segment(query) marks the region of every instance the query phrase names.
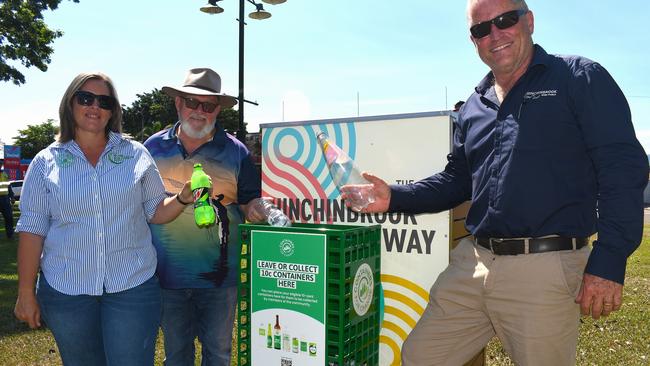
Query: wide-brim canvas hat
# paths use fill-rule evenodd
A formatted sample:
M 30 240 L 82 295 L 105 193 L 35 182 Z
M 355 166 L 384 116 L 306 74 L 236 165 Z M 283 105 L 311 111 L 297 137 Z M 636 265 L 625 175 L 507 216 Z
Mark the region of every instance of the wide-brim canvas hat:
M 221 78 L 216 72 L 208 68 L 194 68 L 189 70 L 181 87 L 165 86 L 162 89 L 163 92 L 172 97 L 180 96 L 188 94 L 206 96 L 216 96 L 220 105 L 224 108 L 230 108 L 237 104 L 237 98 L 221 92 Z

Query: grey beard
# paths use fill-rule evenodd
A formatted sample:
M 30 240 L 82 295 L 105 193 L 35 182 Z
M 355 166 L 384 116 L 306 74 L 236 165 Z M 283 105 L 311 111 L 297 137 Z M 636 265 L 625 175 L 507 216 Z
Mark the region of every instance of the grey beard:
M 180 126 L 183 133 L 192 138 L 197 139 L 201 139 L 209 135 L 214 129 L 214 124 L 209 124 L 200 130 L 196 130 L 192 128 L 190 124 L 186 120 L 181 120 L 181 124 Z

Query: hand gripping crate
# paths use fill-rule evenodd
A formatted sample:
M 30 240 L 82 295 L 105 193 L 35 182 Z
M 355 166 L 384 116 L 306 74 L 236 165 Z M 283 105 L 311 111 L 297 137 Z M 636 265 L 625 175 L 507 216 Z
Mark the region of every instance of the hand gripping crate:
M 264 225 L 245 224 L 240 226 L 242 244 L 241 248 L 239 276 L 237 361 L 239 365 L 270 366 L 337 365 L 377 365 L 379 356 L 378 344 L 380 328 L 380 241 L 381 229 L 379 225 L 368 226 L 305 224 L 296 223 L 291 228 L 281 228 Z

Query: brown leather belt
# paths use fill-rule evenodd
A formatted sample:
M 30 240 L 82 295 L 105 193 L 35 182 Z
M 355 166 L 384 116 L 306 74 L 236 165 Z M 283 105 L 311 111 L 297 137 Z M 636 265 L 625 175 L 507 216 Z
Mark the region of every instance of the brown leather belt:
M 574 250 L 579 249 L 587 245 L 588 239 L 584 238 L 548 237 L 544 238 L 533 238 L 521 239 L 499 238 L 477 238 L 476 242 L 490 251 L 494 254 L 499 255 L 514 255 L 566 250 Z

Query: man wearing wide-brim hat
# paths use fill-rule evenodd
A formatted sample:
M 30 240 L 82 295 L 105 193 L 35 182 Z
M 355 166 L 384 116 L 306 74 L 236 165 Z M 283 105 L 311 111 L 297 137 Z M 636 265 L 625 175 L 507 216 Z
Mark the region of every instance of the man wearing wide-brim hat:
M 222 108 L 229 108 L 237 104 L 237 99 L 221 91 L 221 77 L 210 68 L 196 68 L 189 70 L 181 86 L 163 86 L 162 91 L 174 98 L 179 120 L 173 127 L 154 134 L 145 143 L 156 163 L 168 191 L 174 192 L 191 176 L 194 164 L 199 163 L 212 180 L 212 200 L 217 212 L 217 224 L 207 228 L 199 228 L 195 222 L 191 202 L 180 202 L 188 206 L 176 220 L 164 225 L 151 225 L 152 238 L 158 254 L 158 273 L 163 295 L 162 327 L 164 335 L 166 365 L 194 365 L 194 339 L 197 335 L 202 345 L 202 365 L 230 365 L 230 354 L 237 293 L 236 284 L 240 238 L 238 228 L 246 216 L 251 222 L 259 222 L 263 219 L 251 208 L 261 195 L 260 177 L 245 145 L 229 134 L 215 120 Z
M 182 86 L 175 87 L 171 86 L 163 86 L 162 91 L 172 97 L 191 95 L 202 96 L 215 96 L 217 105 L 218 104 L 223 108 L 230 108 L 237 104 L 237 98 L 221 92 L 221 77 L 215 72 L 208 68 L 194 68 L 189 71 Z

